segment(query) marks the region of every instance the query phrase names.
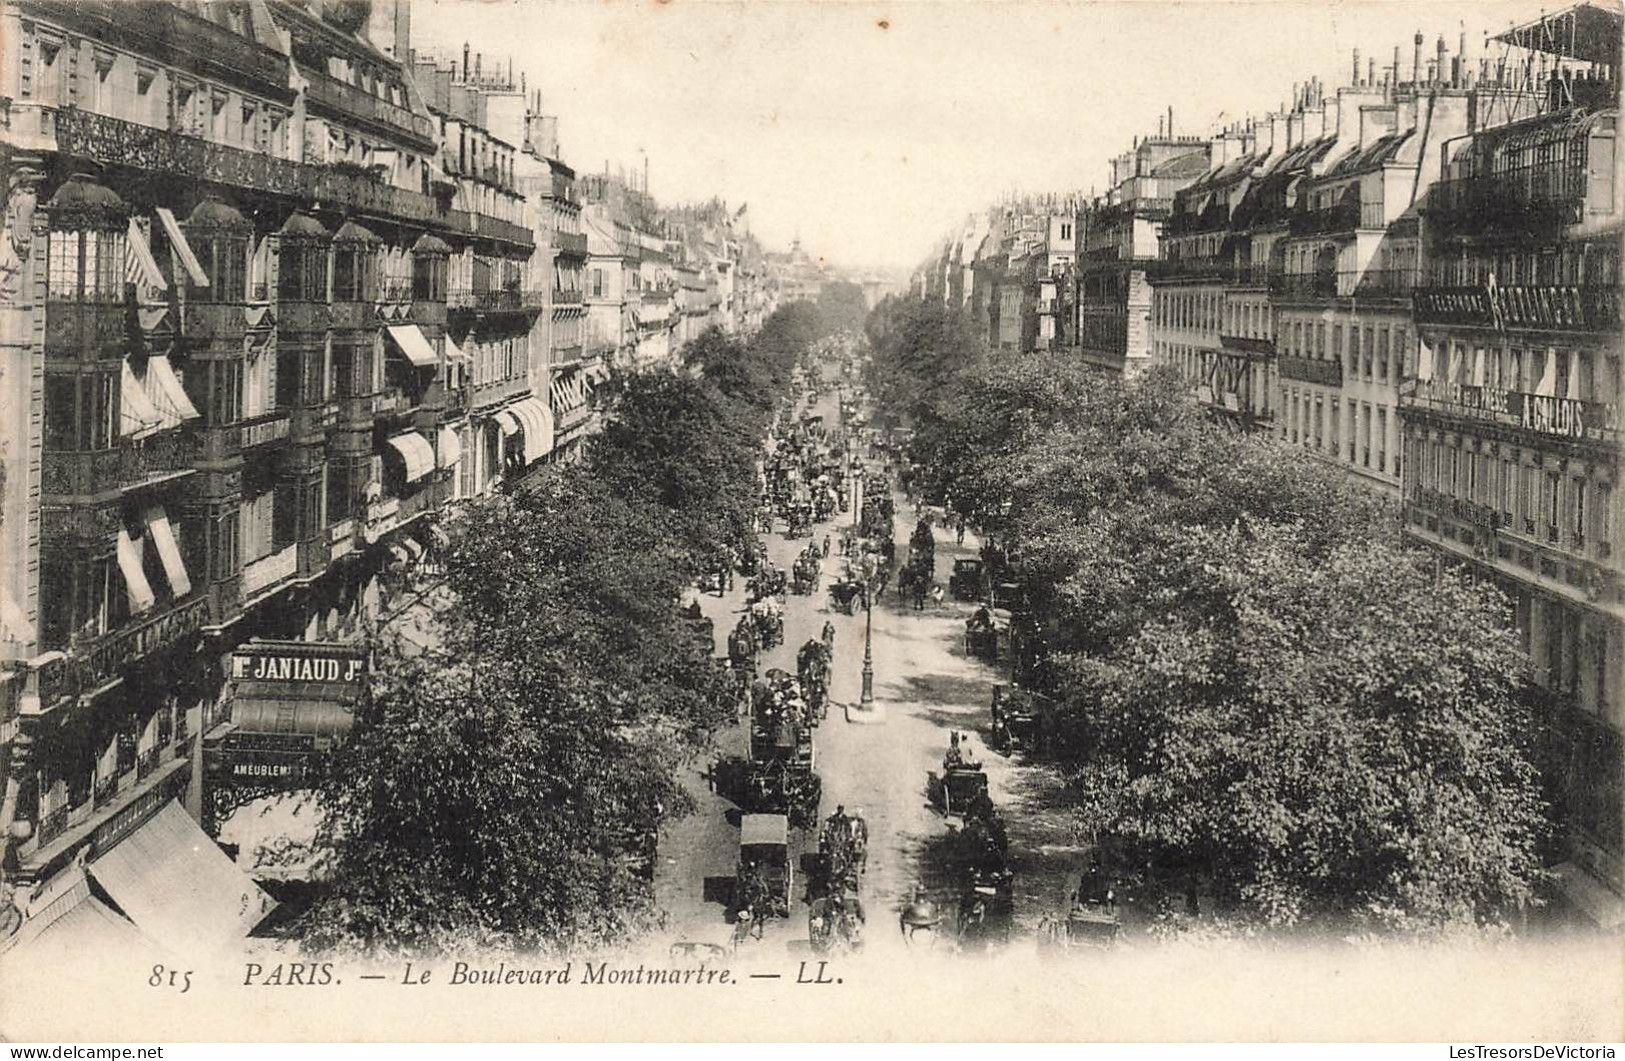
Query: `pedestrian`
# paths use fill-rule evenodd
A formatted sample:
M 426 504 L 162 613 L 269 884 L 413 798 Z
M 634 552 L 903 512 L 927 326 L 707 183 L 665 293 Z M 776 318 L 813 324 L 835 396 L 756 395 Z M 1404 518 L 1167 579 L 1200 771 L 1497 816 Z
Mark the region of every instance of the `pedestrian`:
M 827 533 L 823 536 L 822 543 L 822 558 L 829 558 L 831 545 L 829 536 Z
M 956 541 L 959 546 L 963 546 L 966 532 L 965 521 L 959 520 L 956 527 Z

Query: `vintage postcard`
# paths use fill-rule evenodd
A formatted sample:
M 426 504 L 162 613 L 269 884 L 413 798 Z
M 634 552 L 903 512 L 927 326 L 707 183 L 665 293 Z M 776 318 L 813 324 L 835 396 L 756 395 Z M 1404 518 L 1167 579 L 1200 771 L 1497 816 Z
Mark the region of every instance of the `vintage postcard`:
M 842 0 L 0 0 L 0 1038 L 12 1043 L 548 1041 L 1618 1042 L 1625 1034 L 1621 723 L 1625 716 L 1625 513 L 1621 513 L 1620 3 Z

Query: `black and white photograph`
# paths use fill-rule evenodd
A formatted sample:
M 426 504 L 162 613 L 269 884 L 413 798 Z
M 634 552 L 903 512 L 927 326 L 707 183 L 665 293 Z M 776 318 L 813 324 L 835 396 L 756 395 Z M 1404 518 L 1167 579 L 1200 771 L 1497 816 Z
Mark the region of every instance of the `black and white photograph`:
M 125 1044 L 746 1042 L 1387 1043 L 1563 1045 L 1605 1058 L 1624 1036 L 1625 515 L 1621 503 L 1621 0 L 1118 0 L 0 0 L 0 1042 Z

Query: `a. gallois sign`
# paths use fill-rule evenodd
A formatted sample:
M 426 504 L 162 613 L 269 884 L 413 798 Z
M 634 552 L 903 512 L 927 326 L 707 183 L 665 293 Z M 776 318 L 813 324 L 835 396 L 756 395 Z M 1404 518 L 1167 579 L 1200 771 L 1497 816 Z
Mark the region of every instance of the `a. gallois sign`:
M 251 643 L 240 648 L 233 656 L 231 678 L 235 681 L 271 682 L 294 684 L 354 684 L 361 679 L 364 662 L 359 652 L 352 646 L 335 644 L 279 642 Z

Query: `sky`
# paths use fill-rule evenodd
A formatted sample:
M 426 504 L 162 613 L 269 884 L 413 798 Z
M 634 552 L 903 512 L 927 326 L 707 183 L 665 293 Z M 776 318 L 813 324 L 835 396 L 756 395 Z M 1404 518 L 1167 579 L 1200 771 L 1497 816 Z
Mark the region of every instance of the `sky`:
M 460 52 L 463 43 L 526 74 L 528 88 L 542 90 L 544 112 L 559 115 L 562 157 L 579 171 L 640 170 L 648 158 L 650 191 L 662 204 L 721 197 L 736 209 L 747 202 L 752 229 L 770 248 L 783 249 L 796 237 L 809 252 L 847 268 L 911 269 L 970 214 L 1009 192 L 1105 191 L 1108 159 L 1149 133 L 1172 106 L 1175 134 L 1208 135 L 1219 125 L 1280 107 L 1297 83 L 1318 75 L 1329 88 L 1348 82 L 1351 48 L 1386 65 L 1399 45 L 1403 76 L 1409 77 L 1414 32 L 1423 32 L 1427 57 L 1442 33 L 1452 56 L 1464 28 L 1471 61 L 1501 50 L 1484 36 L 1559 8 L 1562 0 L 1476 0 L 1466 3 L 1187 0 L 1115 2 L 940 0 L 880 3 L 827 0 L 412 0 L 412 38 L 419 51 Z

